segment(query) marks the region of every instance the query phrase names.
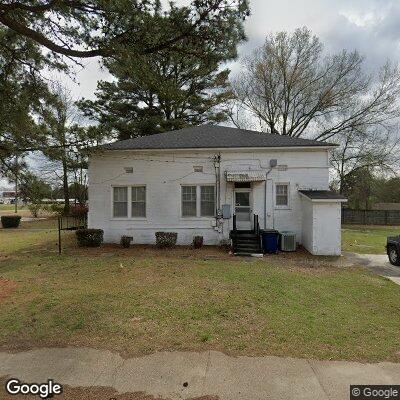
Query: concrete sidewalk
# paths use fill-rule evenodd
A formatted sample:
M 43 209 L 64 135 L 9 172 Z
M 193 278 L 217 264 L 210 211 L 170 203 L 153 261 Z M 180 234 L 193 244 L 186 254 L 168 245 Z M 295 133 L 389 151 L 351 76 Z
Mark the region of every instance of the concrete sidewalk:
M 200 353 L 186 352 L 163 352 L 136 358 L 124 359 L 112 352 L 85 348 L 64 348 L 62 349 L 40 349 L 13 354 L 4 352 L 0 354 L 0 376 L 16 377 L 27 383 L 40 383 L 52 378 L 58 383 L 75 387 L 106 386 L 114 388 L 120 393 L 141 391 L 151 395 L 165 399 L 184 399 L 209 395 L 214 395 L 222 399 L 264 400 L 269 399 L 313 399 L 349 399 L 349 384 L 400 384 L 400 364 L 389 363 L 365 364 L 353 362 L 321 361 L 273 357 L 232 357 L 213 351 Z

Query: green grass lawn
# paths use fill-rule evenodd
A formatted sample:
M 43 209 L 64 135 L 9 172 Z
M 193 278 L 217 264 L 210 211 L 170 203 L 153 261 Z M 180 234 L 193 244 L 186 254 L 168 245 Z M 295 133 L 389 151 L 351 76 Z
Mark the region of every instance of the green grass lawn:
M 4 230 L 0 231 L 0 349 L 15 350 L 43 346 L 88 346 L 118 351 L 125 355 L 147 354 L 159 350 L 220 350 L 231 354 L 272 355 L 325 359 L 339 359 L 373 361 L 384 360 L 400 361 L 400 287 L 361 268 L 343 268 L 331 266 L 324 258 L 319 264 L 303 253 L 270 256 L 260 260 L 235 258 L 216 248 L 161 250 L 139 245 L 127 250 L 110 244 L 99 249 L 80 249 L 75 247 L 73 232 L 64 233 L 65 251 L 60 257 L 56 252 L 57 231 Z
M 0 210 L 3 211 L 7 211 L 11 210 L 14 211 L 15 206 L 12 204 L 0 204 Z M 19 204 L 18 207 L 19 208 L 20 208 Z
M 0 204 L 0 216 L 3 215 L 19 215 L 22 217 L 28 217 L 32 218 L 33 217 L 27 205 L 22 205 L 18 204 L 17 213 L 15 213 L 15 205 L 11 204 Z M 54 213 L 48 212 L 50 211 L 40 210 L 39 213 L 39 217 L 49 217 L 53 216 L 54 218 Z
M 400 234 L 400 227 L 390 226 L 357 225 L 344 225 L 342 231 L 342 251 L 346 251 L 365 254 L 385 254 L 386 236 L 396 236 Z
M 14 215 L 15 213 L 15 205 L 11 204 L 0 204 L 0 216 L 3 215 Z M 18 205 L 17 214 L 17 215 L 28 216 L 30 213 L 27 207 L 22 205 Z

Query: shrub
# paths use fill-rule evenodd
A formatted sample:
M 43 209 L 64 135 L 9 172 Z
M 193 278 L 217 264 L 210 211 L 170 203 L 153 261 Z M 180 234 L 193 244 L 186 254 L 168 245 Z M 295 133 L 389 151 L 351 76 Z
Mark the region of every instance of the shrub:
M 86 217 L 88 213 L 88 208 L 86 205 L 82 204 L 78 204 L 76 205 L 71 207 L 70 209 L 70 213 L 72 216 L 79 217 Z
M 203 245 L 203 236 L 194 236 L 193 241 L 193 247 L 196 248 L 201 248 Z
M 47 210 L 60 216 L 63 214 L 64 206 L 63 204 L 53 203 L 47 206 Z
M 31 214 L 34 218 L 37 218 L 39 212 L 42 207 L 42 205 L 38 203 L 32 203 L 28 205 L 28 208 Z
M 177 241 L 177 233 L 175 232 L 156 232 L 155 234 L 157 247 L 164 248 L 171 247 L 175 246 L 175 245 Z
M 16 228 L 19 226 L 21 218 L 21 216 L 17 215 L 11 215 L 9 216 L 1 216 L 1 221 L 3 228 Z
M 76 232 L 77 241 L 79 246 L 84 247 L 98 247 L 102 244 L 103 240 L 103 230 L 99 229 L 78 229 Z
M 131 236 L 122 235 L 121 238 L 120 242 L 122 247 L 125 248 L 129 248 L 131 243 L 133 239 Z

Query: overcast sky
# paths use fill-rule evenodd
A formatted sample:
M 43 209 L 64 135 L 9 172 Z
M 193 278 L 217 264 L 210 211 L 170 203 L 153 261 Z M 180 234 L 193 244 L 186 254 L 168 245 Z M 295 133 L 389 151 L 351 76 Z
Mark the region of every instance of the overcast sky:
M 399 63 L 400 59 L 399 45 L 400 41 L 400 0 L 394 0 L 254 0 L 250 0 L 252 14 L 247 20 L 245 25 L 248 41 L 241 45 L 238 53 L 243 56 L 262 44 L 265 37 L 268 33 L 283 30 L 293 31 L 297 27 L 307 26 L 320 37 L 325 46 L 327 52 L 335 52 L 344 48 L 350 50 L 356 49 L 366 57 L 366 64 L 374 69 L 389 59 Z M 97 60 L 84 61 L 85 69 L 78 68 L 75 84 L 69 77 L 62 79 L 71 90 L 76 98 L 93 98 L 97 80 L 108 78 L 107 72 L 100 70 Z M 233 74 L 238 72 L 239 66 L 239 60 L 230 65 Z M 188 0 L 179 0 L 177 4 L 187 4 Z
M 265 37 L 268 33 L 284 30 L 292 31 L 298 27 L 307 26 L 319 37 L 325 45 L 326 51 L 332 53 L 344 49 L 352 50 L 356 49 L 366 57 L 366 65 L 370 68 L 376 68 L 388 59 L 400 63 L 400 0 L 263 0 L 250 0 L 252 14 L 247 20 L 245 25 L 248 41 L 242 44 L 239 49 L 239 55 L 243 56 L 262 44 Z M 85 68 L 78 68 L 75 82 L 66 77 L 59 77 L 71 90 L 75 98 L 93 98 L 97 81 L 101 79 L 110 79 L 106 71 L 101 71 L 98 61 L 93 59 L 88 61 L 83 61 Z M 239 70 L 240 61 L 229 64 L 233 75 Z M 189 0 L 178 0 L 177 4 L 188 4 Z

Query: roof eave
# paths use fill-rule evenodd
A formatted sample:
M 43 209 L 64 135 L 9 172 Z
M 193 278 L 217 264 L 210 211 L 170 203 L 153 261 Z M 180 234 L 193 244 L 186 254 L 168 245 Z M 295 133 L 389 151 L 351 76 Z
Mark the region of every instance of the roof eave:
M 318 199 L 314 198 L 314 199 L 309 197 L 305 194 L 300 191 L 298 191 L 299 194 L 306 199 L 311 202 L 316 203 L 345 203 L 349 200 L 345 198 L 336 198 L 322 199 Z
M 307 146 L 279 146 L 239 147 L 200 147 L 198 148 L 194 147 L 166 148 L 128 148 L 124 149 L 114 148 L 101 148 L 102 150 L 109 151 L 208 151 L 213 150 L 215 151 L 232 150 L 236 151 L 241 150 L 301 150 L 330 150 L 338 145 L 334 145 L 330 144 L 328 145 L 323 145 L 319 146 L 315 145 Z

